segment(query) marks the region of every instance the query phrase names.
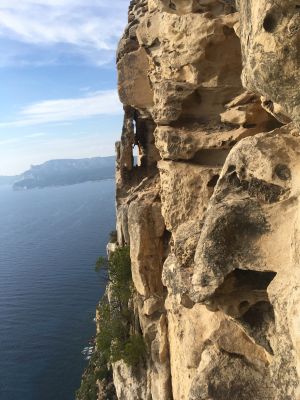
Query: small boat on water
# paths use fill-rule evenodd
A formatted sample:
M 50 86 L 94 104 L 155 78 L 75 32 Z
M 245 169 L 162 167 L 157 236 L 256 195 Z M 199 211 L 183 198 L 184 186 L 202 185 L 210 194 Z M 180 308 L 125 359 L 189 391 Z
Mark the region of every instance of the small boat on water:
M 94 353 L 95 349 L 95 347 L 93 346 L 88 346 L 90 347 L 85 347 L 81 352 L 84 356 L 88 357 L 89 355 L 89 357 Z

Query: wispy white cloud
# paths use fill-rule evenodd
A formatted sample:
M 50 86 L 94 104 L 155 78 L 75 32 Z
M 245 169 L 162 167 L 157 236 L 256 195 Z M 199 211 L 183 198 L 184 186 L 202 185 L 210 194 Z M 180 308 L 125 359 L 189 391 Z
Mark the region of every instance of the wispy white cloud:
M 15 138 L 11 138 L 0 140 L 0 149 L 1 147 L 1 146 L 8 145 L 16 143 L 20 141 L 20 138 L 16 137 Z
M 5 147 L 3 146 L 15 145 L 15 144 L 29 140 L 33 140 L 41 137 L 46 135 L 43 133 L 35 133 L 33 134 L 26 135 L 20 136 L 11 137 L 4 139 L 0 140 L 0 149 L 3 148 Z
M 66 53 L 75 53 L 90 62 L 101 64 L 111 60 L 115 50 L 117 42 L 124 28 L 126 19 L 126 10 L 128 6 L 128 0 L 44 0 L 0 0 L 0 37 L 33 46 L 44 47 L 63 45 Z
M 26 138 L 32 139 L 35 138 L 39 138 L 45 136 L 46 134 L 42 132 L 38 133 L 35 133 L 23 136 Z
M 122 113 L 122 108 L 116 90 L 107 90 L 105 91 L 98 91 L 79 98 L 71 99 L 65 99 L 49 100 L 43 101 L 29 105 L 20 110 L 18 117 L 14 121 L 2 122 L 0 124 L 0 128 L 15 127 L 21 127 L 39 125 L 53 123 L 64 122 L 62 123 L 103 115 L 116 115 Z
M 36 133 L 25 135 L 7 138 L 2 140 L 0 140 L 0 147 L 6 145 L 17 144 L 15 143 L 23 142 L 29 139 L 34 139 L 42 137 L 46 135 L 45 133 L 39 132 L 41 133 Z

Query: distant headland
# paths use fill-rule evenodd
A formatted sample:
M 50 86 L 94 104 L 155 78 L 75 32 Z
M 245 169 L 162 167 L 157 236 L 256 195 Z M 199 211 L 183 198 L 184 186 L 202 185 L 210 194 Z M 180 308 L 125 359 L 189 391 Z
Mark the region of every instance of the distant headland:
M 79 159 L 65 159 L 51 160 L 39 165 L 30 166 L 32 168 L 17 176 L 0 176 L 0 185 L 12 185 L 14 190 L 27 190 L 37 188 L 43 188 L 53 186 L 62 186 L 76 184 L 91 181 L 96 181 L 114 178 L 115 162 L 115 156 L 110 156 L 106 157 L 98 157 Z

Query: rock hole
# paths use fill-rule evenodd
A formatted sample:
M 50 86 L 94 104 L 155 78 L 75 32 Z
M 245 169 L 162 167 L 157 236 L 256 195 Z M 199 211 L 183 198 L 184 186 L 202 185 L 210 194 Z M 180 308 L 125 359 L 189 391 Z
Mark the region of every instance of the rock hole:
M 229 174 L 235 171 L 236 171 L 236 166 L 232 165 L 231 164 L 228 168 L 226 173 Z
M 287 165 L 281 164 L 277 164 L 275 168 L 275 171 L 274 171 L 278 178 L 284 181 L 286 181 L 290 179 L 291 177 L 291 172 Z
M 243 128 L 245 128 L 249 129 L 257 127 L 256 126 L 256 124 L 246 123 L 244 125 L 243 123 Z
M 249 310 L 243 315 L 242 320 L 247 323 L 252 327 L 256 327 L 257 328 L 261 327 L 262 324 L 265 318 L 264 319 L 264 314 L 270 310 L 270 303 L 265 301 L 262 301 L 249 308 Z M 274 319 L 273 316 L 272 319 Z
M 201 281 L 200 283 L 202 287 L 206 287 L 209 286 L 210 280 L 208 276 L 207 275 L 203 275 L 202 277 L 201 275 Z
M 227 26 L 223 26 L 223 32 L 226 37 L 230 36 L 235 35 L 235 33 L 234 29 Z
M 262 302 L 269 302 L 267 291 L 268 287 L 277 274 L 270 271 L 264 272 L 249 270 L 236 269 L 226 276 L 223 283 L 219 287 L 211 298 L 210 306 L 214 306 L 211 308 L 222 310 L 227 314 L 234 318 L 240 318 L 247 313 L 250 308 L 256 304 Z
M 266 32 L 270 33 L 274 32 L 277 26 L 277 21 L 274 15 L 268 13 L 264 19 L 263 24 L 263 28 L 264 28 Z
M 264 107 L 268 109 L 269 111 L 273 112 L 274 110 L 274 105 L 272 101 L 270 100 L 264 100 L 266 101 L 262 101 L 264 102 L 262 103 Z
M 181 305 L 182 305 L 186 308 L 191 309 L 193 308 L 195 304 L 190 298 L 188 295 L 189 294 L 184 293 L 181 297 Z
M 139 149 L 137 145 L 133 146 L 133 165 L 134 167 L 138 167 L 139 165 Z
M 149 51 L 149 49 L 152 50 L 156 49 L 160 47 L 161 43 L 159 39 L 160 38 L 155 38 L 155 39 L 152 43 L 148 48 Z
M 242 166 L 240 169 L 239 174 L 241 178 L 241 179 L 245 179 L 246 177 L 246 170 L 245 166 Z
M 273 307 L 268 297 L 267 288 L 275 277 L 277 273 L 270 271 L 260 271 L 236 269 L 227 275 L 224 281 L 210 299 L 210 303 L 206 306 L 212 311 L 216 311 L 220 310 L 234 318 L 243 326 L 246 331 L 256 342 L 262 346 L 271 354 L 274 354 L 268 339 L 270 332 L 274 331 L 275 321 L 275 317 Z
M 209 165 L 214 167 L 219 166 L 223 166 L 230 150 L 228 149 L 203 149 L 198 151 L 195 155 L 193 159 L 193 163 L 200 165 Z
M 248 310 L 250 306 L 250 303 L 247 301 L 242 301 L 239 306 L 239 310 L 241 314 L 245 314 L 243 313 Z
M 248 270 L 236 269 L 228 275 L 227 275 L 223 283 L 218 290 L 224 285 L 228 282 L 234 280 L 235 284 L 233 285 L 236 287 L 241 287 L 245 285 L 254 290 L 266 290 L 275 277 L 276 273 L 272 271 L 260 271 Z
M 147 22 L 147 28 L 150 28 L 151 26 L 151 22 L 149 19 Z
M 212 188 L 214 188 L 216 185 L 219 179 L 219 175 L 214 175 L 207 184 L 207 187 Z
M 288 55 L 290 52 L 290 50 L 288 46 L 284 46 L 283 51 L 285 55 Z
M 169 8 L 176 11 L 177 9 L 176 4 L 175 4 L 171 1 L 170 0 L 169 7 Z
M 226 178 L 228 183 L 233 186 L 237 188 L 240 188 L 241 186 L 241 181 L 238 176 L 237 172 L 234 170 L 231 172 L 227 172 L 227 176 Z
M 136 142 L 132 147 L 132 148 L 133 166 L 135 167 L 139 166 L 139 149 L 137 141 Z M 137 124 L 136 117 L 137 119 L 136 115 L 135 118 L 133 120 L 133 129 L 135 138 L 136 138 L 137 128 Z
M 273 306 L 267 301 L 261 301 L 250 307 L 246 313 L 238 320 L 243 326 L 246 331 L 255 339 L 255 342 L 259 344 L 265 348 L 270 354 L 274 355 L 273 350 L 268 340 L 269 332 L 274 329 L 275 320 L 275 316 Z
M 172 241 L 172 235 L 170 231 L 166 230 L 165 230 L 162 238 L 163 242 L 163 262 L 164 262 L 170 253 L 171 249 Z

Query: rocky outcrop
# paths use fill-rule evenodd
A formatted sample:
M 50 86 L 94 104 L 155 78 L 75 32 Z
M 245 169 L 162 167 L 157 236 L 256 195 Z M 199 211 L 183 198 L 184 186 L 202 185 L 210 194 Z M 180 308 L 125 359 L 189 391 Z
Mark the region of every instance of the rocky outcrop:
M 300 80 L 299 37 L 300 5 L 297 1 L 253 0 L 190 0 L 131 0 L 129 10 L 129 22 L 119 46 L 117 59 L 120 97 L 124 105 L 125 116 L 121 140 L 117 145 L 117 228 L 119 245 L 130 245 L 133 280 L 136 294 L 133 300 L 136 319 L 147 345 L 147 361 L 138 368 L 131 368 L 123 362 L 113 364 L 114 382 L 119 400 L 235 400 L 300 400 L 300 340 L 299 317 L 300 291 L 299 204 L 300 188 L 299 87 Z M 133 159 L 133 149 L 137 145 L 139 153 L 138 161 Z

